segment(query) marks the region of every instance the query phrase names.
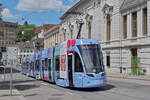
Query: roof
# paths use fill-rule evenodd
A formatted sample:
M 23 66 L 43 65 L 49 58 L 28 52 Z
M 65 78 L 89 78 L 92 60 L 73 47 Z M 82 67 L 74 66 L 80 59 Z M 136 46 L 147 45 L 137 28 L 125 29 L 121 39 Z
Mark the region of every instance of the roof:
M 35 32 L 36 33 L 40 33 L 42 29 L 42 27 L 40 26 L 38 27 L 36 27 Z
M 75 9 L 76 11 L 76 8 L 82 4 L 84 2 L 89 0 L 79 0 L 76 4 L 66 11 L 60 18 L 60 20 L 62 20 L 67 16 L 69 12 L 71 12 Z
M 26 41 L 28 42 L 19 42 L 18 45 L 20 49 L 34 49 L 34 46 L 32 42 Z
M 123 4 L 120 9 L 120 11 L 121 11 L 132 8 L 132 7 L 136 7 L 136 6 L 144 3 L 148 1 L 149 0 L 125 0 Z
M 35 33 L 39 34 L 37 33 L 40 33 L 42 29 L 45 31 L 47 31 L 54 26 L 56 25 L 54 24 L 43 24 L 43 26 L 36 27 L 35 32 Z
M 56 25 L 54 24 L 43 24 L 43 27 L 44 31 L 47 31 L 54 26 Z
M 3 27 L 12 27 L 16 28 L 18 25 L 18 23 L 8 22 L 3 22 L 1 23 Z
M 52 31 L 59 30 L 59 26 L 61 25 L 58 24 L 52 27 L 47 31 L 44 33 L 44 37 L 53 33 L 54 35 L 54 32 Z

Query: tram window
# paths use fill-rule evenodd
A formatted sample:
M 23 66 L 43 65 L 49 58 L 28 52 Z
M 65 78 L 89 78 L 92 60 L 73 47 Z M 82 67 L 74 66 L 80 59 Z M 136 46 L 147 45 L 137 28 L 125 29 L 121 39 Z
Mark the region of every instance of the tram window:
M 45 62 L 45 70 L 48 70 L 48 61 L 46 57 Z
M 30 62 L 30 71 L 32 68 L 32 62 Z
M 37 70 L 37 60 L 35 63 L 35 70 Z
M 33 72 L 34 69 L 34 62 L 31 62 L 31 66 Z
M 28 62 L 26 62 L 26 68 L 28 71 Z
M 49 78 L 51 81 L 51 59 L 47 59 L 48 63 L 48 68 L 49 74 Z
M 60 70 L 59 66 L 60 68 L 60 60 L 58 55 L 56 58 L 56 71 L 59 71 Z
M 83 72 L 83 69 L 80 57 L 79 56 L 76 52 L 75 55 L 75 72 Z
M 44 70 L 45 62 L 44 64 L 45 60 L 42 60 L 42 70 Z
M 38 59 L 36 62 L 36 70 L 39 71 L 40 69 L 40 64 Z
M 31 62 L 27 65 L 29 65 L 29 71 L 31 71 Z
M 51 59 L 48 59 L 48 63 L 49 71 L 51 71 Z
M 34 67 L 33 63 L 34 62 L 31 62 L 31 66 L 32 70 L 32 72 Z

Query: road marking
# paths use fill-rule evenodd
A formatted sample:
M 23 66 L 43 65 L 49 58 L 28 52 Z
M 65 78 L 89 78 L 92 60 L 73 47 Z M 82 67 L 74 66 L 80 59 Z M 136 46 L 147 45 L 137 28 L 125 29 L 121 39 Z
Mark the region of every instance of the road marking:
M 47 86 L 49 84 L 43 83 L 40 84 Z
M 74 94 L 70 92 L 65 92 L 67 93 L 74 96 Z

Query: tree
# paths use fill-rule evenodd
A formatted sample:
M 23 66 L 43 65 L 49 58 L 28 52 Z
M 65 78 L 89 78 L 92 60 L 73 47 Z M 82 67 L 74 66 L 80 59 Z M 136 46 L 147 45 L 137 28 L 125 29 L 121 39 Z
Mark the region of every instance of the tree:
M 35 25 L 33 24 L 29 24 L 28 25 L 27 20 L 24 25 L 20 26 L 17 27 L 16 32 L 16 41 L 19 42 L 23 41 L 24 42 L 32 39 L 35 35 Z
M 2 20 L 1 16 L 2 18 L 1 12 L 3 11 L 3 7 L 2 3 L 0 3 L 0 20 Z

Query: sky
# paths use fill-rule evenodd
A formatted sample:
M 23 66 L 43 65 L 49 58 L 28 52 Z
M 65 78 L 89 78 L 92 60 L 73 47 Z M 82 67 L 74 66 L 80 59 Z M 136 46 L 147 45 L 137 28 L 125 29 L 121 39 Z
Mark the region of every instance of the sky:
M 22 24 L 25 22 L 23 21 L 28 21 L 29 24 L 36 24 L 34 25 L 39 26 L 43 24 L 59 24 L 60 22 L 60 20 L 59 19 L 64 12 L 75 4 L 78 0 L 0 0 L 0 3 L 2 3 L 4 8 L 3 7 L 3 12 L 1 14 L 4 21 L 15 22 L 19 22 L 17 23 Z

